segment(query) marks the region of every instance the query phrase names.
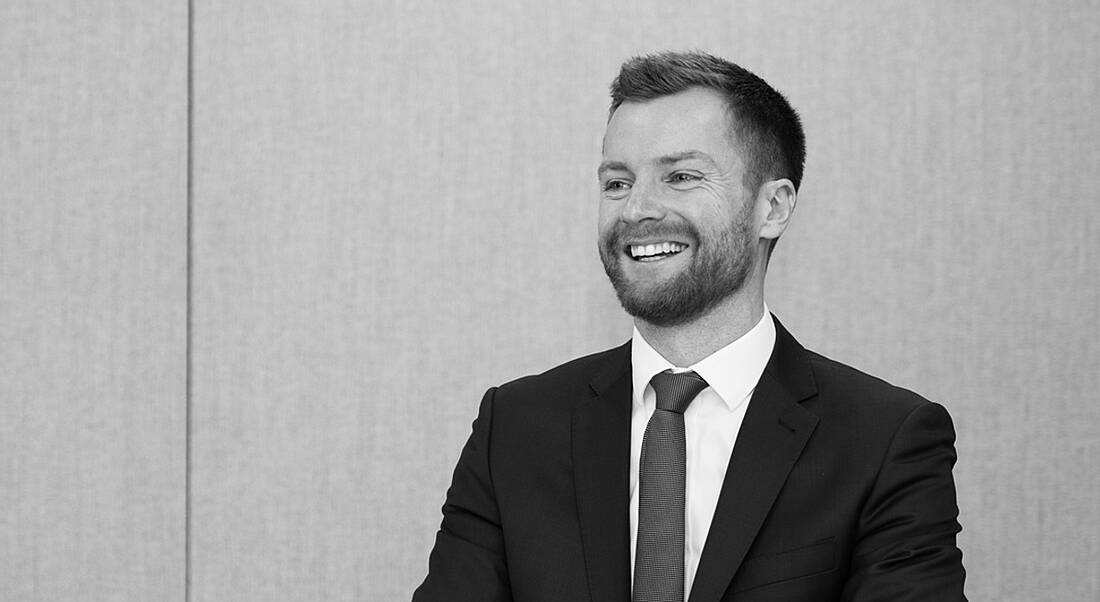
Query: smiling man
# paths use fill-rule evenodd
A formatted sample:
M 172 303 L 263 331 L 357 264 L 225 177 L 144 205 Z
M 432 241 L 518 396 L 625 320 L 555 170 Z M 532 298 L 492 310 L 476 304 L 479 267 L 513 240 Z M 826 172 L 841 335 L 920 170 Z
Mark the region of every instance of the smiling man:
M 629 60 L 612 85 L 612 103 L 600 167 L 599 253 L 614 290 L 636 326 L 628 344 L 488 390 L 448 492 L 427 578 L 413 596 L 415 601 L 747 602 L 752 601 L 964 601 L 953 470 L 955 459 L 953 426 L 942 406 L 804 349 L 766 309 L 763 286 L 769 257 L 794 213 L 804 160 L 804 137 L 798 117 L 785 98 L 755 75 L 727 61 L 703 53 L 664 53 Z

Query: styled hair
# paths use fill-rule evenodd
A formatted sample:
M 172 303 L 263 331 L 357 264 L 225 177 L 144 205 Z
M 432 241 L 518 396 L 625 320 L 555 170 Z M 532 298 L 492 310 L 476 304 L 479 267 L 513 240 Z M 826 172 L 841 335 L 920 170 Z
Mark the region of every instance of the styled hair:
M 733 128 L 731 135 L 733 142 L 741 147 L 746 162 L 745 185 L 755 192 L 765 180 L 789 178 L 797 191 L 801 182 L 805 158 L 805 137 L 799 117 L 785 97 L 753 73 L 729 61 L 701 52 L 662 52 L 633 58 L 624 63 L 610 87 L 612 101 L 610 109 L 611 116 L 623 102 L 640 102 L 678 93 L 693 87 L 703 87 L 719 93 L 727 102 L 731 113 Z

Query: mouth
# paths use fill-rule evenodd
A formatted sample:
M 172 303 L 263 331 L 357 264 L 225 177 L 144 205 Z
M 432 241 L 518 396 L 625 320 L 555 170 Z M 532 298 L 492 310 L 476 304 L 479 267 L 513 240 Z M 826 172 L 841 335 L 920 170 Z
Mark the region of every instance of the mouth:
M 636 261 L 643 262 L 653 262 L 660 261 L 675 256 L 688 248 L 688 245 L 682 243 L 669 241 L 658 242 L 645 244 L 635 244 L 627 245 L 625 250 L 627 255 Z

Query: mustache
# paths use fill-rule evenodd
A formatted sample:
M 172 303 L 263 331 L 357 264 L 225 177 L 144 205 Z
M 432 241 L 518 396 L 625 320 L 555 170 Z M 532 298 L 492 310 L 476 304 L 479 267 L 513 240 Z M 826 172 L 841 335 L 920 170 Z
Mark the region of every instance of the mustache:
M 625 245 L 626 240 L 647 238 L 688 239 L 699 241 L 698 230 L 690 224 L 653 223 L 631 224 L 619 223 L 604 235 L 603 240 L 605 247 L 615 248 Z

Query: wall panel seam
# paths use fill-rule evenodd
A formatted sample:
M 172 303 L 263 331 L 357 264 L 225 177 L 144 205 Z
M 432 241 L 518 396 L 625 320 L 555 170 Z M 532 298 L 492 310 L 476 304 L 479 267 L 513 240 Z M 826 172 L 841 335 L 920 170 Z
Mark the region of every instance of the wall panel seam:
M 193 144 L 193 101 L 194 79 L 193 73 L 194 61 L 194 0 L 187 0 L 186 39 L 186 221 L 185 352 L 185 472 L 184 579 L 184 602 L 191 602 L 192 565 L 192 422 L 193 310 L 193 185 L 194 167 Z

